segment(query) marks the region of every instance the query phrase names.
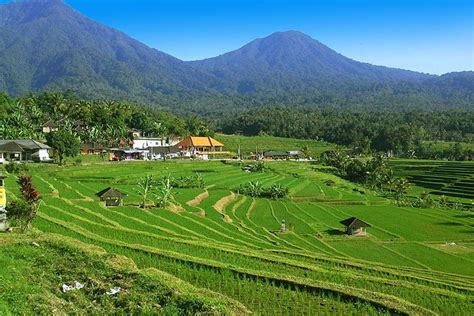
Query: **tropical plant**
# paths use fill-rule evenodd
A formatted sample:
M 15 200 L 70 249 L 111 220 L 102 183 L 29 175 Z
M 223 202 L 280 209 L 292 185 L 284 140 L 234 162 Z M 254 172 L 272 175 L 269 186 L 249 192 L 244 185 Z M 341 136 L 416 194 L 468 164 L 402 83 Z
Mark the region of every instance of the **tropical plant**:
M 155 198 L 155 206 L 161 208 L 165 208 L 169 206 L 174 203 L 175 203 L 175 199 L 173 191 L 172 180 L 170 176 L 168 176 L 161 179 L 160 184 L 154 194 Z
M 138 181 L 137 186 L 137 192 L 142 198 L 141 206 L 142 208 L 146 208 L 146 203 L 148 199 L 148 195 L 152 192 L 155 182 L 153 177 L 154 176 L 149 174 L 143 177 Z
M 19 222 L 21 231 L 23 232 L 29 228 L 38 211 L 41 197 L 39 192 L 35 188 L 33 184 L 31 176 L 22 175 L 18 177 L 17 183 L 18 183 L 22 197 L 21 200 L 14 201 L 8 205 L 7 210 L 9 217 Z
M 400 204 L 404 202 L 406 193 L 410 186 L 410 184 L 408 180 L 404 178 L 397 178 L 399 179 L 395 180 L 394 186 L 394 190 L 395 198 L 398 204 Z
M 63 128 L 55 132 L 48 134 L 47 138 L 47 142 L 54 150 L 59 164 L 62 165 L 65 157 L 74 157 L 78 155 L 80 151 L 80 139 L 73 133 L 69 129 Z
M 265 195 L 267 195 L 273 199 L 279 199 L 283 198 L 287 196 L 289 192 L 289 190 L 288 188 L 283 186 L 280 184 L 272 184 L 270 187 L 264 190 L 265 191 Z

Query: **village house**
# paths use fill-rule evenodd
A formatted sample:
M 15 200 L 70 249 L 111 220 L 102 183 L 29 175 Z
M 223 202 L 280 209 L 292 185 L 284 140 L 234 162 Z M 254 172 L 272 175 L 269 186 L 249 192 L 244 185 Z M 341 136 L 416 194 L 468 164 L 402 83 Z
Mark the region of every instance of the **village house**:
M 87 143 L 81 143 L 80 148 L 80 154 L 83 155 L 93 155 L 102 154 L 106 152 L 106 151 L 105 147 L 97 144 Z
M 36 161 L 44 162 L 45 161 L 50 161 L 49 153 L 50 147 L 44 144 L 37 141 L 31 140 L 0 140 L 0 163 L 3 163 L 11 161 L 21 162 Z
M 209 156 L 220 155 L 225 154 L 229 154 L 229 152 L 224 152 L 223 150 L 224 144 L 218 141 L 211 137 L 201 137 L 189 136 L 177 144 L 176 146 L 180 148 L 181 155 L 185 157 L 194 157 L 205 160 L 209 159 Z
M 137 137 L 133 139 L 133 143 L 132 148 L 137 149 L 147 149 L 151 147 L 161 147 L 172 146 L 176 145 L 179 141 L 178 139 L 171 137 Z
M 349 235 L 357 235 L 362 236 L 366 235 L 365 228 L 367 227 L 371 227 L 371 225 L 355 217 L 352 217 L 339 222 L 345 226 L 345 232 Z

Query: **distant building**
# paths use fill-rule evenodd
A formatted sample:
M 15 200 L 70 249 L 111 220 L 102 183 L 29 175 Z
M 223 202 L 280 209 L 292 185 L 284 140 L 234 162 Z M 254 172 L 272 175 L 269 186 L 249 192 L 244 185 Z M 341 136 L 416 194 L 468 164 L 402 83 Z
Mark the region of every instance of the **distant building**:
M 57 120 L 59 121 L 52 120 L 48 120 L 47 122 L 42 125 L 42 132 L 46 134 L 54 132 L 58 130 L 63 124 L 63 120 Z
M 161 147 L 149 147 L 148 150 L 148 159 L 151 160 L 164 160 L 169 159 L 176 158 L 180 156 L 180 149 L 176 146 L 163 146 Z
M 107 151 L 109 156 L 109 160 L 112 161 L 142 160 L 146 160 L 148 159 L 149 151 L 146 149 L 121 148 L 120 148 L 108 148 Z
M 101 154 L 106 152 L 105 147 L 100 145 L 89 143 L 81 143 L 80 148 L 80 154 L 83 155 L 88 155 Z
M 345 232 L 350 235 L 364 235 L 366 234 L 365 229 L 367 227 L 371 227 L 371 225 L 355 217 L 352 217 L 347 219 L 339 222 L 345 226 Z
M 224 152 L 223 150 L 224 144 L 218 141 L 211 137 L 200 137 L 190 136 L 180 142 L 175 146 L 180 147 L 181 155 L 185 157 L 196 157 L 205 160 L 209 159 L 209 156 L 220 155 L 225 154 L 229 154 L 229 152 Z
M 300 151 L 267 151 L 263 153 L 263 158 L 269 160 L 282 160 L 295 159 L 299 159 L 303 157 L 303 153 Z
M 49 153 L 50 147 L 44 144 L 37 141 L 31 140 L 0 140 L 0 163 L 4 163 L 10 161 L 24 162 L 31 161 L 50 161 Z
M 179 141 L 178 139 L 171 137 L 137 137 L 133 139 L 133 143 L 132 148 L 137 149 L 146 149 L 150 147 L 163 147 L 172 146 L 176 145 Z

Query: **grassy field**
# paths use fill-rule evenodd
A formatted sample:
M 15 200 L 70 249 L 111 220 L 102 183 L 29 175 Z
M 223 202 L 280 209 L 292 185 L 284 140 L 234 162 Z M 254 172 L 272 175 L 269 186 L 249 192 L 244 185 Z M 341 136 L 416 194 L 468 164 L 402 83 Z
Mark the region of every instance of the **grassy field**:
M 450 200 L 465 203 L 474 203 L 474 163 L 470 162 L 453 162 L 425 160 L 393 160 L 389 163 L 394 169 L 396 176 L 406 177 L 413 185 L 409 192 L 413 197 L 423 192 L 428 192 L 436 197 L 443 195 L 447 196 Z
M 270 136 L 254 136 L 250 137 L 237 135 L 232 135 L 216 134 L 215 138 L 220 141 L 225 145 L 225 150 L 233 152 L 237 152 L 239 145 L 240 145 L 242 155 L 246 156 L 258 149 L 259 152 L 272 150 L 277 151 L 300 150 L 305 146 L 307 146 L 309 150 L 309 155 L 313 157 L 318 157 L 323 151 L 334 149 L 336 145 L 320 141 L 299 139 L 295 139 Z
M 198 289 L 168 274 L 155 270 L 140 271 L 129 258 L 107 254 L 99 248 L 80 243 L 76 240 L 68 240 L 61 236 L 30 233 L 26 235 L 9 234 L 0 235 L 0 245 L 3 254 L 0 258 L 0 279 L 2 283 L 0 290 L 0 315 L 57 315 L 65 313 L 72 314 L 109 314 L 112 310 L 116 314 L 155 314 L 159 312 L 167 315 L 209 313 L 246 313 L 247 311 L 243 305 L 210 291 Z M 117 286 L 121 290 L 113 296 L 106 293 Z M 75 288 L 68 291 L 63 291 L 63 284 Z
M 231 301 L 238 301 L 255 314 L 270 315 L 353 314 L 375 315 L 382 314 L 412 314 L 435 315 L 473 314 L 474 280 L 474 213 L 451 210 L 395 207 L 390 201 L 330 174 L 319 172 L 310 163 L 282 162 L 269 162 L 267 172 L 249 173 L 242 171 L 239 165 L 214 161 L 200 162 L 170 161 L 153 162 L 94 163 L 82 166 L 59 167 L 52 165 L 30 167 L 34 182 L 43 195 L 43 203 L 34 225 L 37 230 L 104 249 L 107 253 L 129 257 L 140 270 L 152 268 L 177 278 L 196 288 L 221 293 Z M 152 208 L 144 210 L 135 206 L 140 200 L 136 187 L 137 180 L 144 175 L 173 176 L 189 175 L 200 171 L 206 182 L 206 189 L 175 189 L 176 200 L 182 207 L 169 210 Z M 290 197 L 281 201 L 233 194 L 232 189 L 247 181 L 259 181 L 265 185 L 279 183 L 290 188 Z M 107 209 L 94 194 L 110 185 L 128 194 L 123 206 Z M 355 216 L 371 224 L 366 237 L 345 236 L 340 220 Z M 19 195 L 13 176 L 6 179 L 9 200 Z M 288 231 L 280 234 L 279 229 L 282 220 L 286 221 Z M 325 184 L 329 178 L 336 182 L 331 187 Z
M 455 145 L 456 143 L 457 142 L 437 141 L 425 141 L 424 144 L 433 146 L 434 149 L 439 150 L 443 150 L 448 149 Z M 462 149 L 469 149 L 474 150 L 474 143 L 460 143 Z

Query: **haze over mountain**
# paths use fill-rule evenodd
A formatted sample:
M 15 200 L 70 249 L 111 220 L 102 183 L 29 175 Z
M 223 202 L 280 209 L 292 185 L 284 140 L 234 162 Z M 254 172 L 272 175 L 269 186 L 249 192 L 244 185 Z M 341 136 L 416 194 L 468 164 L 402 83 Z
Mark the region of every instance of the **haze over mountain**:
M 303 33 L 292 31 L 275 33 L 265 38 L 255 40 L 239 49 L 217 57 L 199 61 L 185 62 L 143 44 L 118 31 L 87 18 L 60 0 L 31 0 L 0 5 L 0 91 L 6 91 L 13 96 L 22 95 L 33 91 L 69 89 L 84 97 L 115 98 L 175 107 L 182 106 L 192 107 L 196 113 L 203 107 L 212 108 L 216 104 L 239 108 L 249 99 L 256 103 L 274 102 L 291 105 L 328 105 L 351 106 L 363 104 L 378 106 L 418 106 L 459 107 L 471 106 L 474 101 L 474 72 L 455 73 L 440 77 L 416 72 L 372 65 L 355 61 L 341 55 Z

